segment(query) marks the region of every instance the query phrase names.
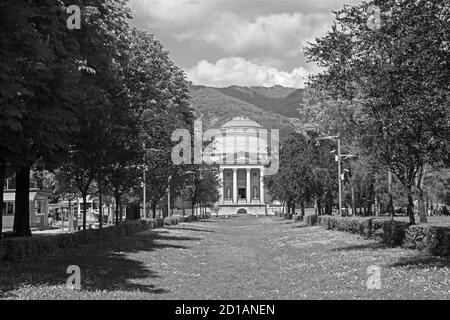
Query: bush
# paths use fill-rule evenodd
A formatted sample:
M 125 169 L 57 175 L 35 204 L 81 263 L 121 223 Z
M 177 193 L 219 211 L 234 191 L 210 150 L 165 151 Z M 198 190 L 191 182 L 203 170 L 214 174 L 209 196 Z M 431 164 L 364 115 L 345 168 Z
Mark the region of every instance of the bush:
M 296 214 L 292 216 L 292 218 L 295 222 L 299 221 L 303 221 L 303 216 L 299 214 Z
M 69 234 L 63 234 L 22 238 L 7 238 L 0 240 L 0 260 L 21 261 L 30 261 L 47 255 L 56 251 L 74 247 L 94 241 L 101 240 L 105 241 L 126 236 L 131 236 L 139 232 L 163 226 L 161 220 L 136 220 L 101 229 L 94 229 L 76 232 Z
M 407 222 L 394 221 L 394 220 L 378 218 L 367 218 L 324 216 L 318 216 L 318 224 L 325 227 L 328 229 L 347 232 L 360 235 L 369 238 L 377 240 L 380 242 L 390 246 L 398 246 L 402 244 L 405 237 L 405 232 L 409 225 Z
M 431 226 L 421 225 L 413 225 L 408 228 L 405 234 L 405 240 L 403 246 L 407 248 L 421 250 L 429 253 L 433 255 L 444 256 L 450 256 L 450 227 Z
M 318 216 L 316 215 L 308 215 L 310 216 L 306 216 L 306 222 L 307 224 L 313 226 L 311 225 L 316 225 L 318 222 Z
M 166 217 L 164 220 L 164 225 L 176 225 L 184 220 L 183 217 L 175 216 L 169 216 L 171 217 Z

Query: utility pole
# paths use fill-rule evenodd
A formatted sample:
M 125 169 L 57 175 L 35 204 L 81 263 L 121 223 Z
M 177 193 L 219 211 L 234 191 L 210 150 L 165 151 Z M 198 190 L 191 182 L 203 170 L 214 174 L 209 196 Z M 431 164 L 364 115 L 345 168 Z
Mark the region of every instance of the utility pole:
M 146 211 L 146 167 L 144 163 L 143 176 L 143 217 L 144 219 L 147 218 Z
M 145 145 L 145 141 L 143 144 L 144 157 L 143 162 L 143 217 L 144 219 L 147 218 L 146 211 L 146 164 Z
M 339 206 L 338 210 L 340 216 L 342 212 L 342 188 L 341 181 L 342 183 L 341 162 L 341 142 L 339 136 L 337 136 L 337 140 L 338 148 L 337 152 L 338 170 L 338 180 Z
M 348 158 L 357 157 L 354 155 L 349 154 L 345 155 L 341 155 L 341 141 L 339 135 L 335 135 L 337 136 L 328 136 L 320 137 L 316 139 L 317 141 L 324 140 L 329 140 L 336 141 L 337 143 L 337 153 L 335 157 L 335 158 L 338 163 L 338 214 L 342 216 L 342 182 L 343 178 L 342 169 L 342 159 L 344 156 L 344 160 Z M 331 152 L 333 153 L 336 151 L 334 150 Z
M 167 205 L 168 211 L 168 216 L 171 216 L 171 204 L 170 191 L 171 193 L 170 188 L 170 186 L 171 176 L 169 176 L 168 181 L 168 195 L 167 197 L 168 201 Z

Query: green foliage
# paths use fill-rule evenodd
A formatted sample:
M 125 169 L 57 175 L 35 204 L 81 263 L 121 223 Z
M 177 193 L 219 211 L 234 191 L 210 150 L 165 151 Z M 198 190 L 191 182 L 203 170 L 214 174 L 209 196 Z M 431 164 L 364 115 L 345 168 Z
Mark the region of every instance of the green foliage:
M 412 208 L 412 187 L 416 184 L 419 189 L 424 166 L 445 162 L 448 156 L 449 116 L 449 54 L 448 45 L 450 38 L 449 11 L 447 5 L 440 1 L 433 0 L 413 1 L 398 1 L 391 0 L 381 2 L 371 1 L 359 5 L 347 6 L 336 13 L 335 26 L 323 37 L 318 39 L 305 50 L 309 59 L 325 69 L 323 73 L 310 78 L 310 85 L 323 93 L 326 97 L 339 101 L 341 117 L 347 124 L 348 132 L 353 135 L 361 149 L 362 154 L 374 156 L 377 162 L 391 169 L 408 192 L 408 210 L 412 224 L 414 220 Z M 379 4 L 382 14 L 382 21 L 380 30 L 372 30 L 366 27 L 369 5 Z
M 336 166 L 330 153 L 334 146 L 331 146 L 329 142 L 322 141 L 319 145 L 316 139 L 318 135 L 312 131 L 308 135 L 297 133 L 290 134 L 283 142 L 280 148 L 280 167 L 278 173 L 272 176 L 265 177 L 265 184 L 271 198 L 284 201 L 288 203 L 295 202 L 308 202 L 317 197 L 323 197 L 327 193 L 331 193 L 337 179 Z

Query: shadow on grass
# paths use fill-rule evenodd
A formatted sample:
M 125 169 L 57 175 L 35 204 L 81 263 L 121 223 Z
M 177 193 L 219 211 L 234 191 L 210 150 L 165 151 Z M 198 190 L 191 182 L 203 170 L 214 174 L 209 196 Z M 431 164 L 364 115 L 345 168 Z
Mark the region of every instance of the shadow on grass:
M 69 276 L 66 272 L 68 266 L 73 265 L 79 266 L 81 271 L 81 283 L 82 291 L 118 291 L 139 291 L 154 294 L 161 294 L 169 291 L 163 288 L 157 288 L 151 283 L 151 279 L 159 277 L 155 271 L 148 269 L 147 265 L 154 262 L 155 258 L 151 251 L 169 248 L 180 249 L 188 248 L 178 242 L 183 241 L 191 241 L 200 240 L 200 238 L 181 237 L 165 235 L 165 231 L 149 231 L 140 233 L 132 237 L 125 237 L 108 241 L 100 241 L 59 252 L 38 261 L 17 263 L 11 262 L 1 262 L 0 267 L 0 298 L 14 297 L 11 291 L 23 286 L 64 286 Z M 135 256 L 129 257 L 130 253 L 140 253 L 138 261 Z M 173 241 L 177 243 L 169 243 Z
M 387 266 L 392 268 L 399 267 L 405 267 L 409 269 L 417 268 L 419 269 L 432 268 L 436 267 L 437 268 L 450 268 L 450 257 L 444 257 L 432 256 L 424 253 L 413 257 L 402 258 L 398 261 Z
M 293 228 L 300 229 L 298 228 L 302 228 L 313 227 L 313 226 L 306 224 L 301 224 L 293 226 Z
M 356 245 L 352 245 L 341 247 L 331 249 L 330 251 L 339 252 L 351 251 L 358 250 L 379 250 L 388 248 L 386 245 L 378 243 L 368 243 L 370 244 Z
M 202 232 L 211 233 L 215 233 L 215 231 L 210 230 L 206 230 L 190 228 L 177 227 L 173 227 L 169 229 L 178 230 L 183 230 L 187 231 Z

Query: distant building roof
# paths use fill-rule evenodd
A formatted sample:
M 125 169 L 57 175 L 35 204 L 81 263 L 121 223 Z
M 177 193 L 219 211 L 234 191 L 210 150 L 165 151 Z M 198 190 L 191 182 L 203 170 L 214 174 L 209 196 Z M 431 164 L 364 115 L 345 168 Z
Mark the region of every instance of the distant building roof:
M 43 199 L 51 197 L 51 193 L 46 191 L 44 191 L 37 189 L 30 189 L 29 194 L 29 201 L 35 201 L 33 200 Z M 5 201 L 15 201 L 15 190 L 8 190 L 3 193 L 4 202 Z
M 246 117 L 236 117 L 229 121 L 222 126 L 222 128 L 262 128 L 262 126 L 256 122 Z

